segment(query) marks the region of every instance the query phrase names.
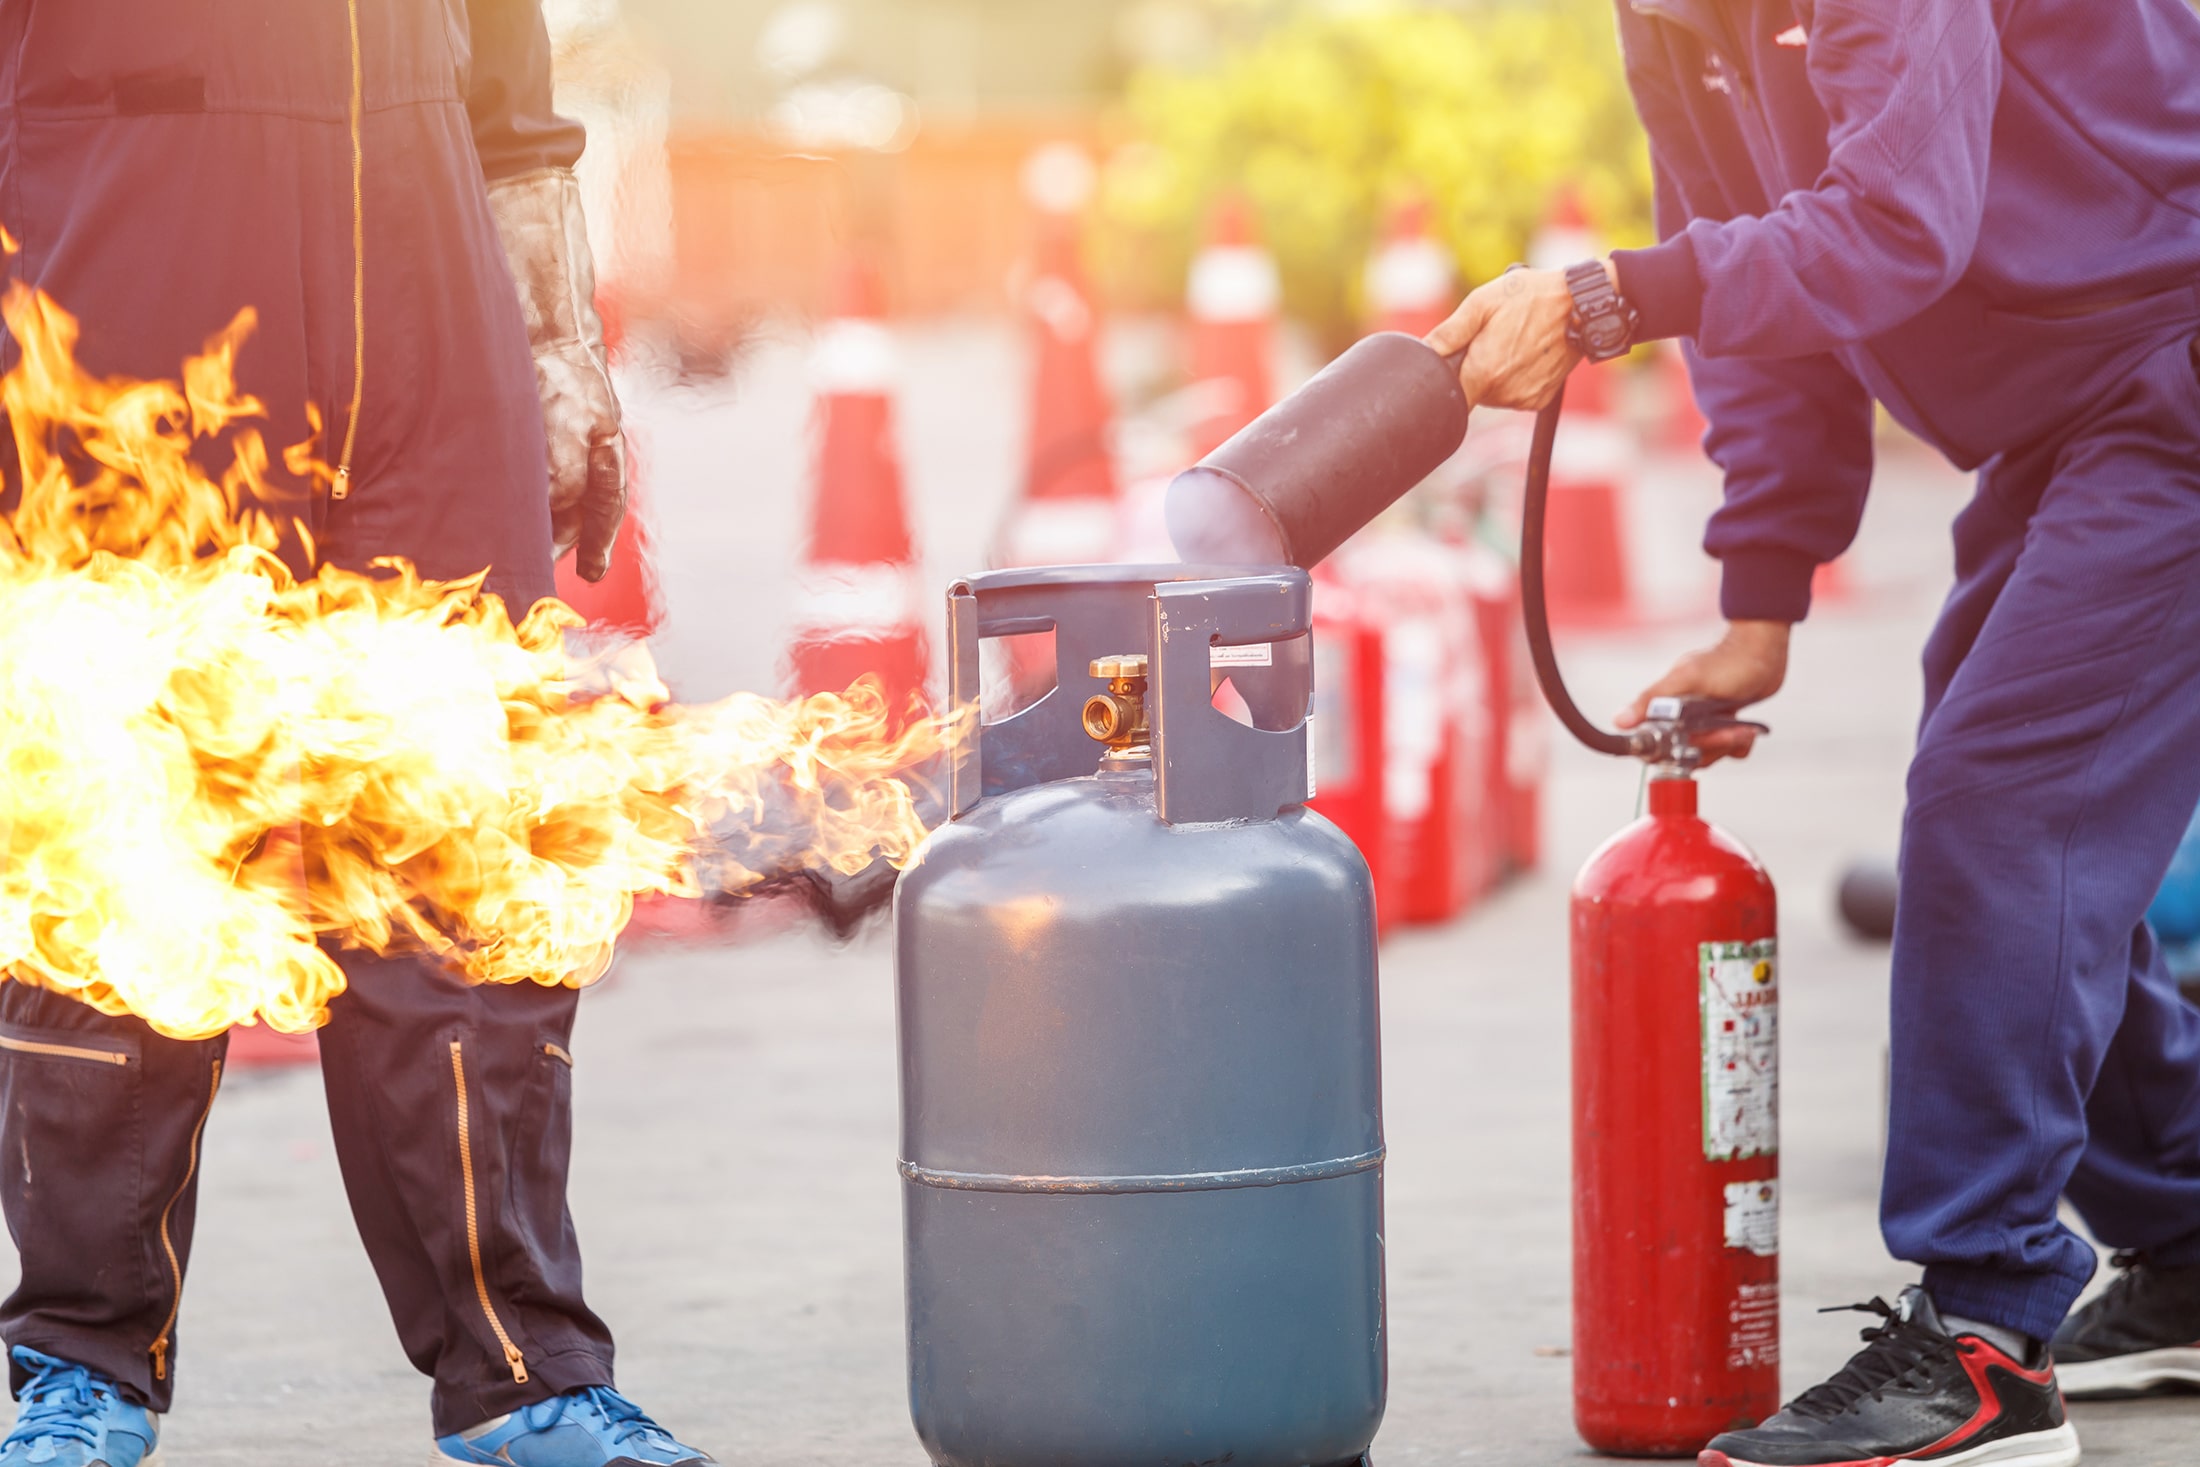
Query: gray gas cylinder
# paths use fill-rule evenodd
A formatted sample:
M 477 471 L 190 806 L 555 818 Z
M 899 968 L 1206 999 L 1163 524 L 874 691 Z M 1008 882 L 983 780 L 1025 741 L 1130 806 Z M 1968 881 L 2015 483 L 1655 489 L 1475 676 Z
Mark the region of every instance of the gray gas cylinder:
M 1371 879 L 1358 851 L 1332 824 L 1307 810 L 1310 590 L 1304 573 L 1098 566 L 974 576 L 950 592 L 954 694 L 975 699 L 982 638 L 1053 629 L 1059 684 L 1045 699 L 964 741 L 955 763 L 954 820 L 934 834 L 896 897 L 908 1343 L 912 1419 L 933 1461 L 958 1467 L 1317 1467 L 1361 1458 L 1383 1414 L 1386 1383 L 1376 945 Z M 1139 748 L 1128 718 L 1094 720 L 1119 747 L 1093 742 L 1082 717 L 1088 697 L 1113 688 L 1135 702 L 1142 670 L 1151 741 Z M 1214 710 L 1211 689 L 1226 672 L 1265 728 L 1248 727 Z

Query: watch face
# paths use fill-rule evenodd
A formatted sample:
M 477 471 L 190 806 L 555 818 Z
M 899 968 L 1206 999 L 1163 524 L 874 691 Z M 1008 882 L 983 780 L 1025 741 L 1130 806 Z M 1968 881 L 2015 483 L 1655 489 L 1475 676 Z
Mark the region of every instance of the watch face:
M 1590 354 L 1601 355 L 1617 352 L 1624 344 L 1626 333 L 1625 323 L 1614 316 L 1604 315 L 1585 323 L 1584 340 Z

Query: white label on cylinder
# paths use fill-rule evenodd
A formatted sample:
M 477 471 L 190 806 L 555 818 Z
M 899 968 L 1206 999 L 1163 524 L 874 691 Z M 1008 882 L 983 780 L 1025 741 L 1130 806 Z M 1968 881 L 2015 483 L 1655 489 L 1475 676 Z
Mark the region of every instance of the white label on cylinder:
M 1272 644 L 1257 643 L 1244 645 L 1210 647 L 1210 667 L 1269 667 L 1273 665 Z
M 1704 1154 L 1719 1161 L 1777 1154 L 1777 984 L 1775 939 L 1768 938 L 1754 943 L 1708 942 L 1700 944 Z
M 1724 1245 L 1731 1249 L 1744 1249 L 1759 1257 L 1777 1256 L 1779 1207 L 1777 1180 L 1727 1183 L 1724 1188 Z

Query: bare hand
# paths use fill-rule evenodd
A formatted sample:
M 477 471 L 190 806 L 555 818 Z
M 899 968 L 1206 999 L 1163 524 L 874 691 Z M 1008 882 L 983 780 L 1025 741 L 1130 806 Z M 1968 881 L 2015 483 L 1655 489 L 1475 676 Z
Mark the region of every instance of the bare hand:
M 1663 678 L 1642 692 L 1615 720 L 1621 729 L 1631 729 L 1644 722 L 1651 699 L 1668 696 L 1731 699 L 1747 705 L 1770 697 L 1783 686 L 1791 628 L 1789 623 L 1773 621 L 1732 621 L 1718 644 L 1683 655 Z M 1696 741 L 1707 765 L 1722 757 L 1747 758 L 1757 735 L 1749 729 L 1732 729 L 1706 734 Z
M 1469 349 L 1459 376 L 1468 400 L 1475 406 L 1537 410 L 1549 403 L 1580 356 L 1567 337 L 1574 304 L 1562 270 L 1513 269 L 1478 288 L 1425 341 L 1443 355 L 1465 347 Z

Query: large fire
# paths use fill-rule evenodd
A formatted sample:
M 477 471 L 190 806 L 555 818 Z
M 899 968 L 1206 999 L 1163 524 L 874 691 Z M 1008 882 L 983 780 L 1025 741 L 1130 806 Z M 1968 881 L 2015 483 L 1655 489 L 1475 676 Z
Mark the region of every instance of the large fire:
M 728 891 L 800 869 L 854 874 L 878 858 L 905 866 L 927 832 L 912 771 L 943 748 L 953 717 L 900 718 L 873 687 L 790 702 L 743 694 L 701 707 L 674 705 L 652 671 L 587 666 L 567 651 L 570 610 L 544 602 L 518 623 L 474 582 L 430 583 L 400 563 L 373 577 L 325 567 L 301 581 L 277 557 L 284 527 L 250 504 L 275 500 L 257 401 L 239 394 L 231 368 L 253 320 L 244 312 L 170 383 L 95 379 L 73 360 L 77 323 L 51 300 L 17 282 L 0 307 L 22 357 L 0 386 L 21 472 L 20 505 L 0 528 L 0 964 L 11 978 L 70 993 L 105 1012 L 137 1014 L 166 1035 L 201 1038 L 254 1018 L 293 1033 L 317 1026 L 345 979 L 326 946 L 434 949 L 478 982 L 585 983 L 602 972 L 639 895 L 699 893 L 701 880 Z M 312 480 L 311 444 L 283 451 L 287 468 Z M 217 478 L 193 461 L 211 446 L 229 461 Z M 593 673 L 609 691 L 576 697 L 576 680 Z

